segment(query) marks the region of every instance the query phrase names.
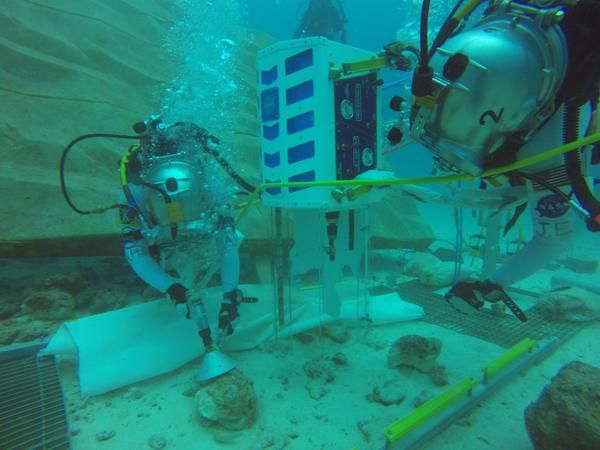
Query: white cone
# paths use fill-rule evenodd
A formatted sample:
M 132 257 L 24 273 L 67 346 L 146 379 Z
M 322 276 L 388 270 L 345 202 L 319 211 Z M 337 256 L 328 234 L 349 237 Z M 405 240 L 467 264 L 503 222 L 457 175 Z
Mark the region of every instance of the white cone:
M 196 381 L 200 382 L 204 382 L 224 374 L 235 368 L 235 363 L 231 358 L 217 350 L 215 350 L 205 354 L 196 377 Z

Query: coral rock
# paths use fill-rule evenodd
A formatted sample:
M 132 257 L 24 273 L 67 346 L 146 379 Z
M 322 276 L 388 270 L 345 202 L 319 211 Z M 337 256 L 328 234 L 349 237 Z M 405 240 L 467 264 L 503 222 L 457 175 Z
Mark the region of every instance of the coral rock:
M 73 297 L 69 292 L 59 289 L 36 289 L 29 291 L 23 301 L 23 308 L 27 313 L 36 318 L 46 320 L 64 320 L 70 318 L 73 312 L 75 302 Z
M 544 390 L 538 400 L 525 409 L 525 424 L 535 449 L 554 450 L 560 450 L 564 449 L 577 450 L 596 449 L 600 448 L 600 393 L 598 389 L 600 385 L 600 369 L 584 363 L 576 361 L 564 366 Z
M 254 423 L 257 417 L 257 399 L 254 389 L 253 382 L 240 371 L 234 369 L 206 385 L 200 387 L 196 395 L 197 411 L 203 424 L 210 425 L 218 425 L 229 430 L 240 430 L 248 428 Z
M 399 404 L 403 402 L 406 396 L 406 391 L 405 384 L 402 380 L 396 379 L 385 381 L 382 385 L 374 387 L 372 394 L 369 397 L 370 400 L 388 406 L 394 404 Z
M 389 350 L 387 363 L 390 368 L 399 369 L 402 367 L 408 367 L 413 368 L 425 373 L 431 373 L 436 365 L 436 360 L 441 351 L 442 345 L 441 341 L 435 338 L 428 338 L 416 335 L 407 335 L 395 341 Z

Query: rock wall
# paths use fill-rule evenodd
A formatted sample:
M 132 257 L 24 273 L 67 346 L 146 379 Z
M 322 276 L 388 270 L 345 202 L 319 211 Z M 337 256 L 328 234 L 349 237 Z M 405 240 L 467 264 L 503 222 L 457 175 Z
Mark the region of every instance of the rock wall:
M 0 165 L 0 190 L 3 194 L 0 209 L 0 255 L 10 256 L 58 254 L 113 254 L 118 248 L 116 214 L 79 216 L 69 208 L 61 194 L 58 175 L 58 163 L 63 148 L 74 137 L 91 132 L 131 134 L 131 124 L 158 110 L 160 89 L 171 77 L 169 61 L 161 45 L 164 34 L 179 12 L 177 3 L 158 0 L 85 0 L 39 1 L 5 0 L 0 11 L 0 131 L 0 147 L 3 161 Z M 114 203 L 119 193 L 117 162 L 131 142 L 110 139 L 83 142 L 73 149 L 67 164 L 66 181 L 72 200 L 83 210 Z M 242 53 L 238 63 L 240 95 L 251 101 L 241 101 L 237 116 L 237 128 L 231 135 L 220 135 L 223 141 L 233 144 L 236 150 L 236 168 L 252 182 L 258 183 L 259 138 L 256 115 L 255 54 L 261 48 L 273 40 L 258 31 L 240 35 Z M 373 220 L 377 246 L 426 246 L 433 237 L 430 227 L 422 221 L 412 200 L 395 195 L 392 201 L 379 205 Z M 269 239 L 271 213 L 262 205 L 251 212 L 245 233 L 249 241 Z
M 85 133 L 98 132 L 131 134 L 130 125 L 159 107 L 154 95 L 157 86 L 169 79 L 168 64 L 159 41 L 177 11 L 166 2 L 157 0 L 85 0 L 41 1 L 5 0 L 0 11 L 0 143 L 3 161 L 0 167 L 0 190 L 4 193 L 0 214 L 0 240 L 8 240 L 102 234 L 117 231 L 114 214 L 79 216 L 69 209 L 60 192 L 58 180 L 58 163 L 62 150 L 71 138 Z M 72 197 L 82 209 L 114 203 L 118 190 L 117 160 L 129 144 L 112 140 L 96 140 L 73 150 L 73 159 L 68 165 L 68 183 Z

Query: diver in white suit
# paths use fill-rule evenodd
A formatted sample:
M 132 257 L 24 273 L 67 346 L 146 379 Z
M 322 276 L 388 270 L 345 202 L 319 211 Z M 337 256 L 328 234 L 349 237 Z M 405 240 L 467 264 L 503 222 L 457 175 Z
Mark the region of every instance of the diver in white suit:
M 214 351 L 225 336 L 232 334 L 239 315 L 239 305 L 246 300 L 238 288 L 240 273 L 240 263 L 238 250 L 241 235 L 236 228 L 229 204 L 218 204 L 211 194 L 208 178 L 207 160 L 215 156 L 218 140 L 204 129 L 190 122 L 179 122 L 167 125 L 154 116 L 144 122 L 137 123 L 133 128 L 140 136 L 140 144 L 131 147 L 121 163 L 121 179 L 126 201 L 119 209 L 125 255 L 129 264 L 138 276 L 149 285 L 168 295 L 174 304 L 184 304 L 198 326 L 199 333 L 207 353 Z M 215 340 L 211 334 L 203 304 L 196 294 L 167 272 L 161 264 L 160 252 L 162 248 L 183 242 L 183 250 L 193 242 L 216 240 L 223 294 L 218 320 L 218 336 Z
M 462 11 L 456 8 L 447 20 L 430 48 L 422 41 L 419 65 L 414 72 L 412 90 L 414 96 L 410 122 L 411 136 L 432 151 L 439 167 L 448 172 L 478 176 L 488 171 L 513 164 L 594 132 L 600 81 L 600 0 L 535 0 L 519 2 L 491 0 L 479 21 L 471 25 L 464 20 L 480 2 L 470 1 Z M 523 212 L 526 201 L 532 210 L 535 237 L 487 279 L 458 282 L 445 296 L 448 301 L 460 307 L 466 304 L 478 309 L 487 302 L 503 301 L 521 321 L 527 320 L 526 315 L 502 289 L 535 272 L 567 249 L 573 238 L 573 221 L 577 213 L 583 216 L 589 231 L 600 231 L 600 203 L 593 194 L 593 183 L 587 175 L 590 163 L 598 162 L 598 143 L 483 180 L 482 186 L 492 189 L 503 184 L 511 190 L 526 193 L 517 212 Z M 430 2 L 424 1 L 424 15 Z

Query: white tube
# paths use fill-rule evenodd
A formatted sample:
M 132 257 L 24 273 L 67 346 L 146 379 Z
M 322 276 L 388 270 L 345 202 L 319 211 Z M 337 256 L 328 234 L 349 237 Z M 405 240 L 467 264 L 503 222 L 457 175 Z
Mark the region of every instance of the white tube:
M 564 273 L 559 273 L 552 276 L 551 281 L 551 285 L 552 289 L 555 289 L 563 287 L 577 287 L 594 293 L 600 295 L 600 275 L 583 275 Z

